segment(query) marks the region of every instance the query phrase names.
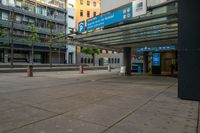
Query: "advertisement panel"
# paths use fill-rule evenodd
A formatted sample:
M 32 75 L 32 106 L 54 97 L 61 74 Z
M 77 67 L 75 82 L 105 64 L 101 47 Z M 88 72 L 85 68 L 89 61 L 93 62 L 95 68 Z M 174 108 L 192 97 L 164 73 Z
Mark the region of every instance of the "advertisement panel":
M 152 56 L 152 66 L 160 66 L 160 53 L 153 53 Z

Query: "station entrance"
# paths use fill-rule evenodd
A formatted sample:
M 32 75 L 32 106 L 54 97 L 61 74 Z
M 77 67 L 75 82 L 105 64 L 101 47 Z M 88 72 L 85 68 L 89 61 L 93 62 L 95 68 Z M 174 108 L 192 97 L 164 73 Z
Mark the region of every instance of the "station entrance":
M 175 70 L 178 70 L 178 97 L 186 99 L 200 100 L 200 95 L 199 85 L 195 84 L 199 82 L 199 62 L 197 61 L 199 58 L 199 30 L 198 28 L 200 20 L 198 14 L 199 10 L 198 6 L 195 2 L 189 1 L 177 1 L 168 1 L 154 7 L 148 7 L 147 13 L 145 15 L 112 25 L 103 28 L 103 30 L 98 30 L 98 32 L 91 32 L 86 34 L 74 36 L 72 40 L 75 45 L 79 45 L 82 44 L 86 46 L 106 49 L 104 48 L 122 51 L 124 52 L 124 58 L 123 63 L 126 67 L 126 73 L 129 74 L 131 73 L 131 48 L 148 48 L 164 46 L 174 46 L 179 47 L 174 51 L 178 51 L 178 62 L 177 59 L 177 52 L 161 52 L 155 51 L 151 52 L 147 52 L 146 60 L 144 72 L 152 71 L 152 73 L 165 73 L 169 73 L 170 69 L 169 64 L 175 64 Z M 155 65 L 150 65 L 150 59 L 154 64 Z M 162 66 L 159 71 L 158 63 Z M 148 66 L 153 66 L 152 68 L 148 70 Z M 159 58 L 161 58 L 161 62 L 159 62 Z M 178 6 L 179 8 L 179 15 L 178 12 Z

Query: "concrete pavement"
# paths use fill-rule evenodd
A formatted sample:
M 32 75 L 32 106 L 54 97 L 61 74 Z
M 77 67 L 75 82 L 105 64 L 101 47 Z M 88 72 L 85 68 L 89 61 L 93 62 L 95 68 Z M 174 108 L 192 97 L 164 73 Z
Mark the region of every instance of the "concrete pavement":
M 196 133 L 198 130 L 198 110 L 199 102 L 182 100 L 177 98 L 177 79 L 168 77 L 133 76 L 129 77 L 119 76 L 117 71 L 109 72 L 102 70 L 97 71 L 86 71 L 84 75 L 81 75 L 76 72 L 51 72 L 35 73 L 35 76 L 31 78 L 27 78 L 25 73 L 20 73 L 0 74 L 0 133 L 72 133 L 128 133 Z

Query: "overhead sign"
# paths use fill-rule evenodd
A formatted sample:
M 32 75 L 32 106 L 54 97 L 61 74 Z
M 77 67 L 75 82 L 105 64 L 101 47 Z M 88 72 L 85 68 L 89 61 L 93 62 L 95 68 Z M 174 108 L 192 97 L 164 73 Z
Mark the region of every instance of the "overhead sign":
M 85 21 L 81 21 L 80 23 L 79 21 L 78 28 L 78 33 L 82 33 L 85 32 Z
M 122 7 L 117 10 L 114 10 L 104 14 L 100 15 L 97 16 L 90 19 L 86 20 L 86 31 L 93 30 L 99 28 L 100 28 L 116 23 L 127 20 L 133 17 L 136 17 L 141 15 L 146 14 L 147 7 L 146 4 L 146 0 L 135 0 L 131 2 L 133 3 L 127 4 L 127 5 Z M 79 33 L 84 32 L 85 32 L 82 27 L 83 23 L 79 22 L 80 26 L 78 30 Z
M 129 4 L 129 5 L 121 9 L 117 10 L 113 12 L 109 12 L 105 14 L 98 16 L 95 17 L 87 20 L 87 24 L 86 31 L 91 30 L 99 28 L 115 23 L 123 21 L 131 18 L 132 16 L 132 4 Z
M 149 47 L 141 48 L 137 48 L 136 51 L 139 52 L 152 51 L 165 51 L 172 50 L 176 50 L 176 46 L 161 46 L 159 47 Z
M 160 66 L 160 53 L 153 53 L 152 56 L 152 66 Z

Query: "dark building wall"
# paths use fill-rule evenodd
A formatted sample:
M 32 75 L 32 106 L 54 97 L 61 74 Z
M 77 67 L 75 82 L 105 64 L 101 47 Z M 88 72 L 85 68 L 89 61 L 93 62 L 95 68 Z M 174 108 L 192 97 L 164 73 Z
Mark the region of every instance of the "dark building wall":
M 200 17 L 199 13 L 200 11 L 199 4 L 196 4 L 200 1 L 194 0 L 179 0 L 179 6 L 178 4 L 179 10 L 179 34 L 178 51 L 179 65 L 178 80 L 179 78 L 178 95 L 179 97 L 184 99 L 199 100 L 200 100 L 200 60 L 200 36 L 199 32 L 200 30 L 199 26 L 200 22 Z

